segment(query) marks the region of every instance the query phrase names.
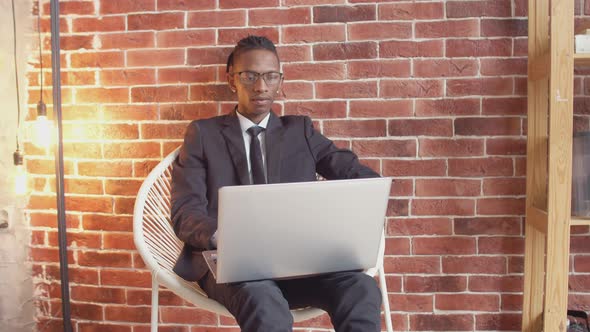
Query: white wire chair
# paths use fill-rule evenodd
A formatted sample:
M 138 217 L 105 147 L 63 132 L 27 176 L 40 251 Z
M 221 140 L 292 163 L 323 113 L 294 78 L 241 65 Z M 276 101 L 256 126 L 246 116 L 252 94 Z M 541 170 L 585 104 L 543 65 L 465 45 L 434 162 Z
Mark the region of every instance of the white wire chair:
M 157 332 L 159 307 L 158 297 L 160 284 L 199 308 L 225 316 L 232 317 L 230 313 L 224 306 L 208 297 L 196 282 L 190 282 L 183 279 L 173 272 L 173 267 L 181 251 L 183 244 L 176 236 L 171 225 L 170 214 L 170 184 L 172 164 L 180 152 L 178 147 L 160 162 L 150 173 L 144 181 L 138 193 L 134 208 L 133 222 L 134 242 L 140 255 L 152 274 L 151 332 Z M 383 302 L 387 331 L 392 332 L 392 324 L 384 272 L 383 267 L 383 260 L 385 240 L 382 235 L 377 266 L 366 271 L 368 275 L 373 276 L 378 273 Z M 295 322 L 307 320 L 321 315 L 325 311 L 310 307 L 302 309 L 291 310 Z

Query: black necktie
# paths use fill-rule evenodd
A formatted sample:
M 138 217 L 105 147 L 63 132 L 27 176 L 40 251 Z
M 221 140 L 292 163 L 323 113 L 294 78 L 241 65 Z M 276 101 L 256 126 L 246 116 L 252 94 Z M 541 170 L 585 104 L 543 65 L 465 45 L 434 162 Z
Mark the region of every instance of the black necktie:
M 247 131 L 251 137 L 250 152 L 250 160 L 251 166 L 252 180 L 253 184 L 265 184 L 266 182 L 261 149 L 260 142 L 257 136 L 265 129 L 259 126 L 251 126 Z

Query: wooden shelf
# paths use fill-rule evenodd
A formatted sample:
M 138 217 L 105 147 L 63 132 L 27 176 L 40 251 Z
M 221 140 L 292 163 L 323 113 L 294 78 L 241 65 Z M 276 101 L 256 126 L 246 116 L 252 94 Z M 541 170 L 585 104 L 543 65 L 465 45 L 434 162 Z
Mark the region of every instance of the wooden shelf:
M 570 223 L 570 225 L 574 226 L 577 225 L 590 226 L 590 217 L 582 217 L 572 216 Z
M 578 66 L 590 66 L 590 53 L 578 53 L 574 54 L 574 64 Z

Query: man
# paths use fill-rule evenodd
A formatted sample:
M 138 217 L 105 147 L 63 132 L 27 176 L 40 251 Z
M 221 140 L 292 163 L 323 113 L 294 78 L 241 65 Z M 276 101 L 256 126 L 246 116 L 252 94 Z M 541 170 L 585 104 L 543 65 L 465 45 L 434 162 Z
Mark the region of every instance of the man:
M 231 114 L 192 122 L 188 127 L 178 159 L 174 163 L 172 175 L 172 220 L 176 234 L 186 244 L 173 270 L 186 280 L 197 281 L 209 297 L 223 304 L 234 315 L 243 332 L 274 332 L 291 331 L 293 322 L 289 308 L 309 306 L 319 307 L 328 312 L 336 331 L 379 331 L 381 297 L 375 280 L 361 272 L 341 272 L 312 277 L 276 281 L 269 280 L 224 284 L 217 284 L 201 255 L 201 251 L 216 248 L 218 189 L 224 186 L 269 183 L 315 181 L 317 173 L 329 180 L 380 176 L 375 172 L 359 163 L 357 156 L 348 150 L 339 149 L 328 139 L 315 130 L 310 119 L 302 116 L 289 116 L 277 117 L 271 110 L 272 103 L 281 90 L 283 79 L 275 46 L 265 37 L 250 36 L 239 41 L 230 55 L 227 64 L 227 79 L 230 89 L 237 94 L 238 104 Z M 264 214 L 265 202 L 260 201 L 260 211 Z

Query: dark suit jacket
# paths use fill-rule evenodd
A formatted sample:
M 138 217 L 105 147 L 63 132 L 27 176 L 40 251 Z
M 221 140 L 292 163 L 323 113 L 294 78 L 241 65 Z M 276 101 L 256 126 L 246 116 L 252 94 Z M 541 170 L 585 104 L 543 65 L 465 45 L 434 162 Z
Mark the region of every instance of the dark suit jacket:
M 193 121 L 188 127 L 179 156 L 173 165 L 171 199 L 171 216 L 175 233 L 185 244 L 174 268 L 176 273 L 186 280 L 195 281 L 203 277 L 208 268 L 200 252 L 211 249 L 210 239 L 217 227 L 218 189 L 225 186 L 250 184 L 247 162 L 243 138 L 238 118 L 234 111 L 230 114 L 202 120 Z M 272 112 L 267 126 L 265 139 L 266 151 L 267 178 L 269 183 L 316 181 L 316 172 L 327 179 L 345 179 L 380 176 L 369 168 L 360 164 L 356 155 L 349 150 L 339 149 L 328 139 L 314 129 L 310 118 L 302 116 L 288 116 L 278 117 Z

